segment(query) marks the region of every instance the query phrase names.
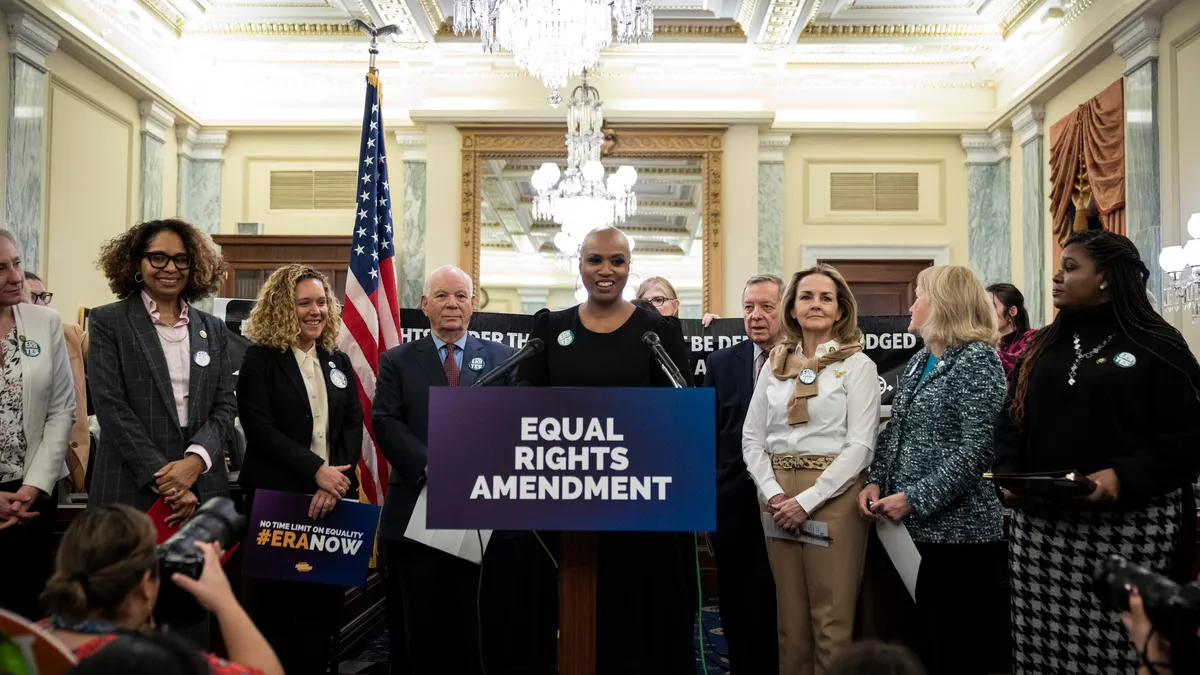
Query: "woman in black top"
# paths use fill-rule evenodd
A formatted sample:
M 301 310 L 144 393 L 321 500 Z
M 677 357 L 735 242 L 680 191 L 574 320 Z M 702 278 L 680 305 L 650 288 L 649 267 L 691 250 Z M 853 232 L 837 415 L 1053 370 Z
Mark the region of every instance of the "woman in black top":
M 580 273 L 589 298 L 579 306 L 555 312 L 544 310 L 535 315 L 531 335 L 545 341 L 545 351 L 521 364 L 516 380 L 536 386 L 583 387 L 627 387 L 672 386 L 641 338 L 648 331 L 657 332 L 667 352 L 688 378 L 687 349 L 678 320 L 631 304 L 621 298 L 630 269 L 630 251 L 626 237 L 614 228 L 601 228 L 587 235 L 581 247 Z M 696 672 L 692 635 L 696 603 L 694 543 L 691 534 L 647 532 L 607 532 L 598 534 L 597 571 L 597 672 L 627 675 L 682 675 Z
M 1138 657 L 1126 641 L 1119 612 L 1103 606 L 1091 587 L 1095 565 L 1113 552 L 1158 572 L 1184 578 L 1188 572 L 1196 514 L 1190 486 L 1200 466 L 1200 367 L 1179 332 L 1154 311 L 1146 296 L 1147 269 L 1130 239 L 1107 231 L 1088 231 L 1071 236 L 1062 253 L 1062 268 L 1053 278 L 1053 302 L 1060 312 L 1052 324 L 1038 333 L 1025 351 L 1009 384 L 1009 393 L 996 430 L 996 473 L 1079 471 L 1097 484 L 1091 495 L 1051 503 L 1008 495 L 1014 509 L 1010 539 L 1010 573 L 1013 593 L 1014 675 L 1061 672 L 1134 674 Z

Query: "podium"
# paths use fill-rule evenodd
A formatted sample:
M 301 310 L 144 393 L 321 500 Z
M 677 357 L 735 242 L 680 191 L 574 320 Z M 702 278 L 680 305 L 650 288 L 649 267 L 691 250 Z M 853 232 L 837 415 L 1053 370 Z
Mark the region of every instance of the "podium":
M 562 531 L 559 570 L 559 674 L 564 675 L 595 675 L 597 650 L 597 556 L 599 531 L 701 532 L 715 530 L 715 395 L 712 389 L 610 388 L 433 388 L 430 393 L 430 420 L 463 419 L 463 411 L 470 411 L 465 424 L 431 424 L 428 448 L 428 527 L 432 529 Z

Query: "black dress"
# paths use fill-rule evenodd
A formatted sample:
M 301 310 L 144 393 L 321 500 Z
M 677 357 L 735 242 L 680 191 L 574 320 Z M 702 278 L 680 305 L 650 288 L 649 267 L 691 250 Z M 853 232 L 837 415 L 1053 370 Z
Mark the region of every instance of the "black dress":
M 597 673 L 631 675 L 681 675 L 695 673 L 693 637 L 696 596 L 695 547 L 691 533 L 631 532 L 604 532 L 597 535 Z M 654 330 L 660 337 L 663 347 L 688 378 L 688 352 L 678 320 L 638 307 L 622 327 L 605 334 L 591 332 L 581 323 L 578 306 L 557 312 L 543 310 L 534 316 L 531 337 L 541 338 L 547 346 L 543 353 L 522 363 L 516 380 L 536 386 L 585 387 L 633 387 L 672 386 L 642 341 L 643 333 Z M 551 532 L 547 544 L 556 549 L 558 540 Z

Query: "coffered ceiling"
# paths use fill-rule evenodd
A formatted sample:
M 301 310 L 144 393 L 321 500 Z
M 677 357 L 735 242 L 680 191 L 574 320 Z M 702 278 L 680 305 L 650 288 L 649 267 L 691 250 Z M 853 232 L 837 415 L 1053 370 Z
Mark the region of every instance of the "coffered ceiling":
M 952 117 L 965 127 L 985 127 L 996 108 L 995 86 L 1014 65 L 1028 59 L 1092 5 L 1122 5 L 1130 0 L 654 0 L 656 21 L 654 41 L 605 51 L 592 80 L 604 97 L 609 118 L 735 116 L 784 123 L 943 123 Z M 379 59 L 389 125 L 440 119 L 558 119 L 562 115 L 545 104 L 546 91 L 539 82 L 517 71 L 509 54 L 484 54 L 476 40 L 455 36 L 450 26 L 453 0 L 19 0 L 75 32 L 106 57 L 165 95 L 170 103 L 206 125 L 333 122 L 352 124 L 359 118 L 367 39 L 346 25 L 352 19 L 399 26 L 399 34 L 384 39 Z

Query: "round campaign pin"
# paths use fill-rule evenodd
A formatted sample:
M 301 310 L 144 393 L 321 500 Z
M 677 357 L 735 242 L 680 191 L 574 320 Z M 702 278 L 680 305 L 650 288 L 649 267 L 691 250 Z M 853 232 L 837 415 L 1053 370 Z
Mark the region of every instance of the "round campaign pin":
M 346 389 L 348 382 L 346 375 L 341 371 L 336 368 L 330 371 L 330 379 L 334 386 L 340 389 Z
M 804 384 L 812 384 L 816 380 L 817 376 L 816 372 L 810 368 L 804 368 L 799 375 L 799 380 Z
M 198 366 L 202 367 L 206 367 L 211 362 L 211 358 L 207 351 L 197 351 L 194 356 L 194 361 Z
M 557 340 L 558 344 L 563 347 L 568 346 L 574 342 L 575 336 L 571 330 L 565 330 L 558 335 Z
M 203 329 L 199 331 L 199 336 L 202 338 L 206 339 L 207 337 L 207 332 Z
M 470 361 L 468 366 L 471 370 L 476 372 L 480 371 L 484 367 L 484 363 L 483 359 L 479 357 L 475 357 Z
M 1114 363 L 1123 368 L 1129 368 L 1135 365 L 1137 361 L 1136 357 L 1132 354 L 1128 352 L 1121 352 L 1113 358 Z
M 24 354 L 30 357 L 36 357 L 40 355 L 41 351 L 40 345 L 35 341 L 26 339 L 22 341 L 21 347 Z

